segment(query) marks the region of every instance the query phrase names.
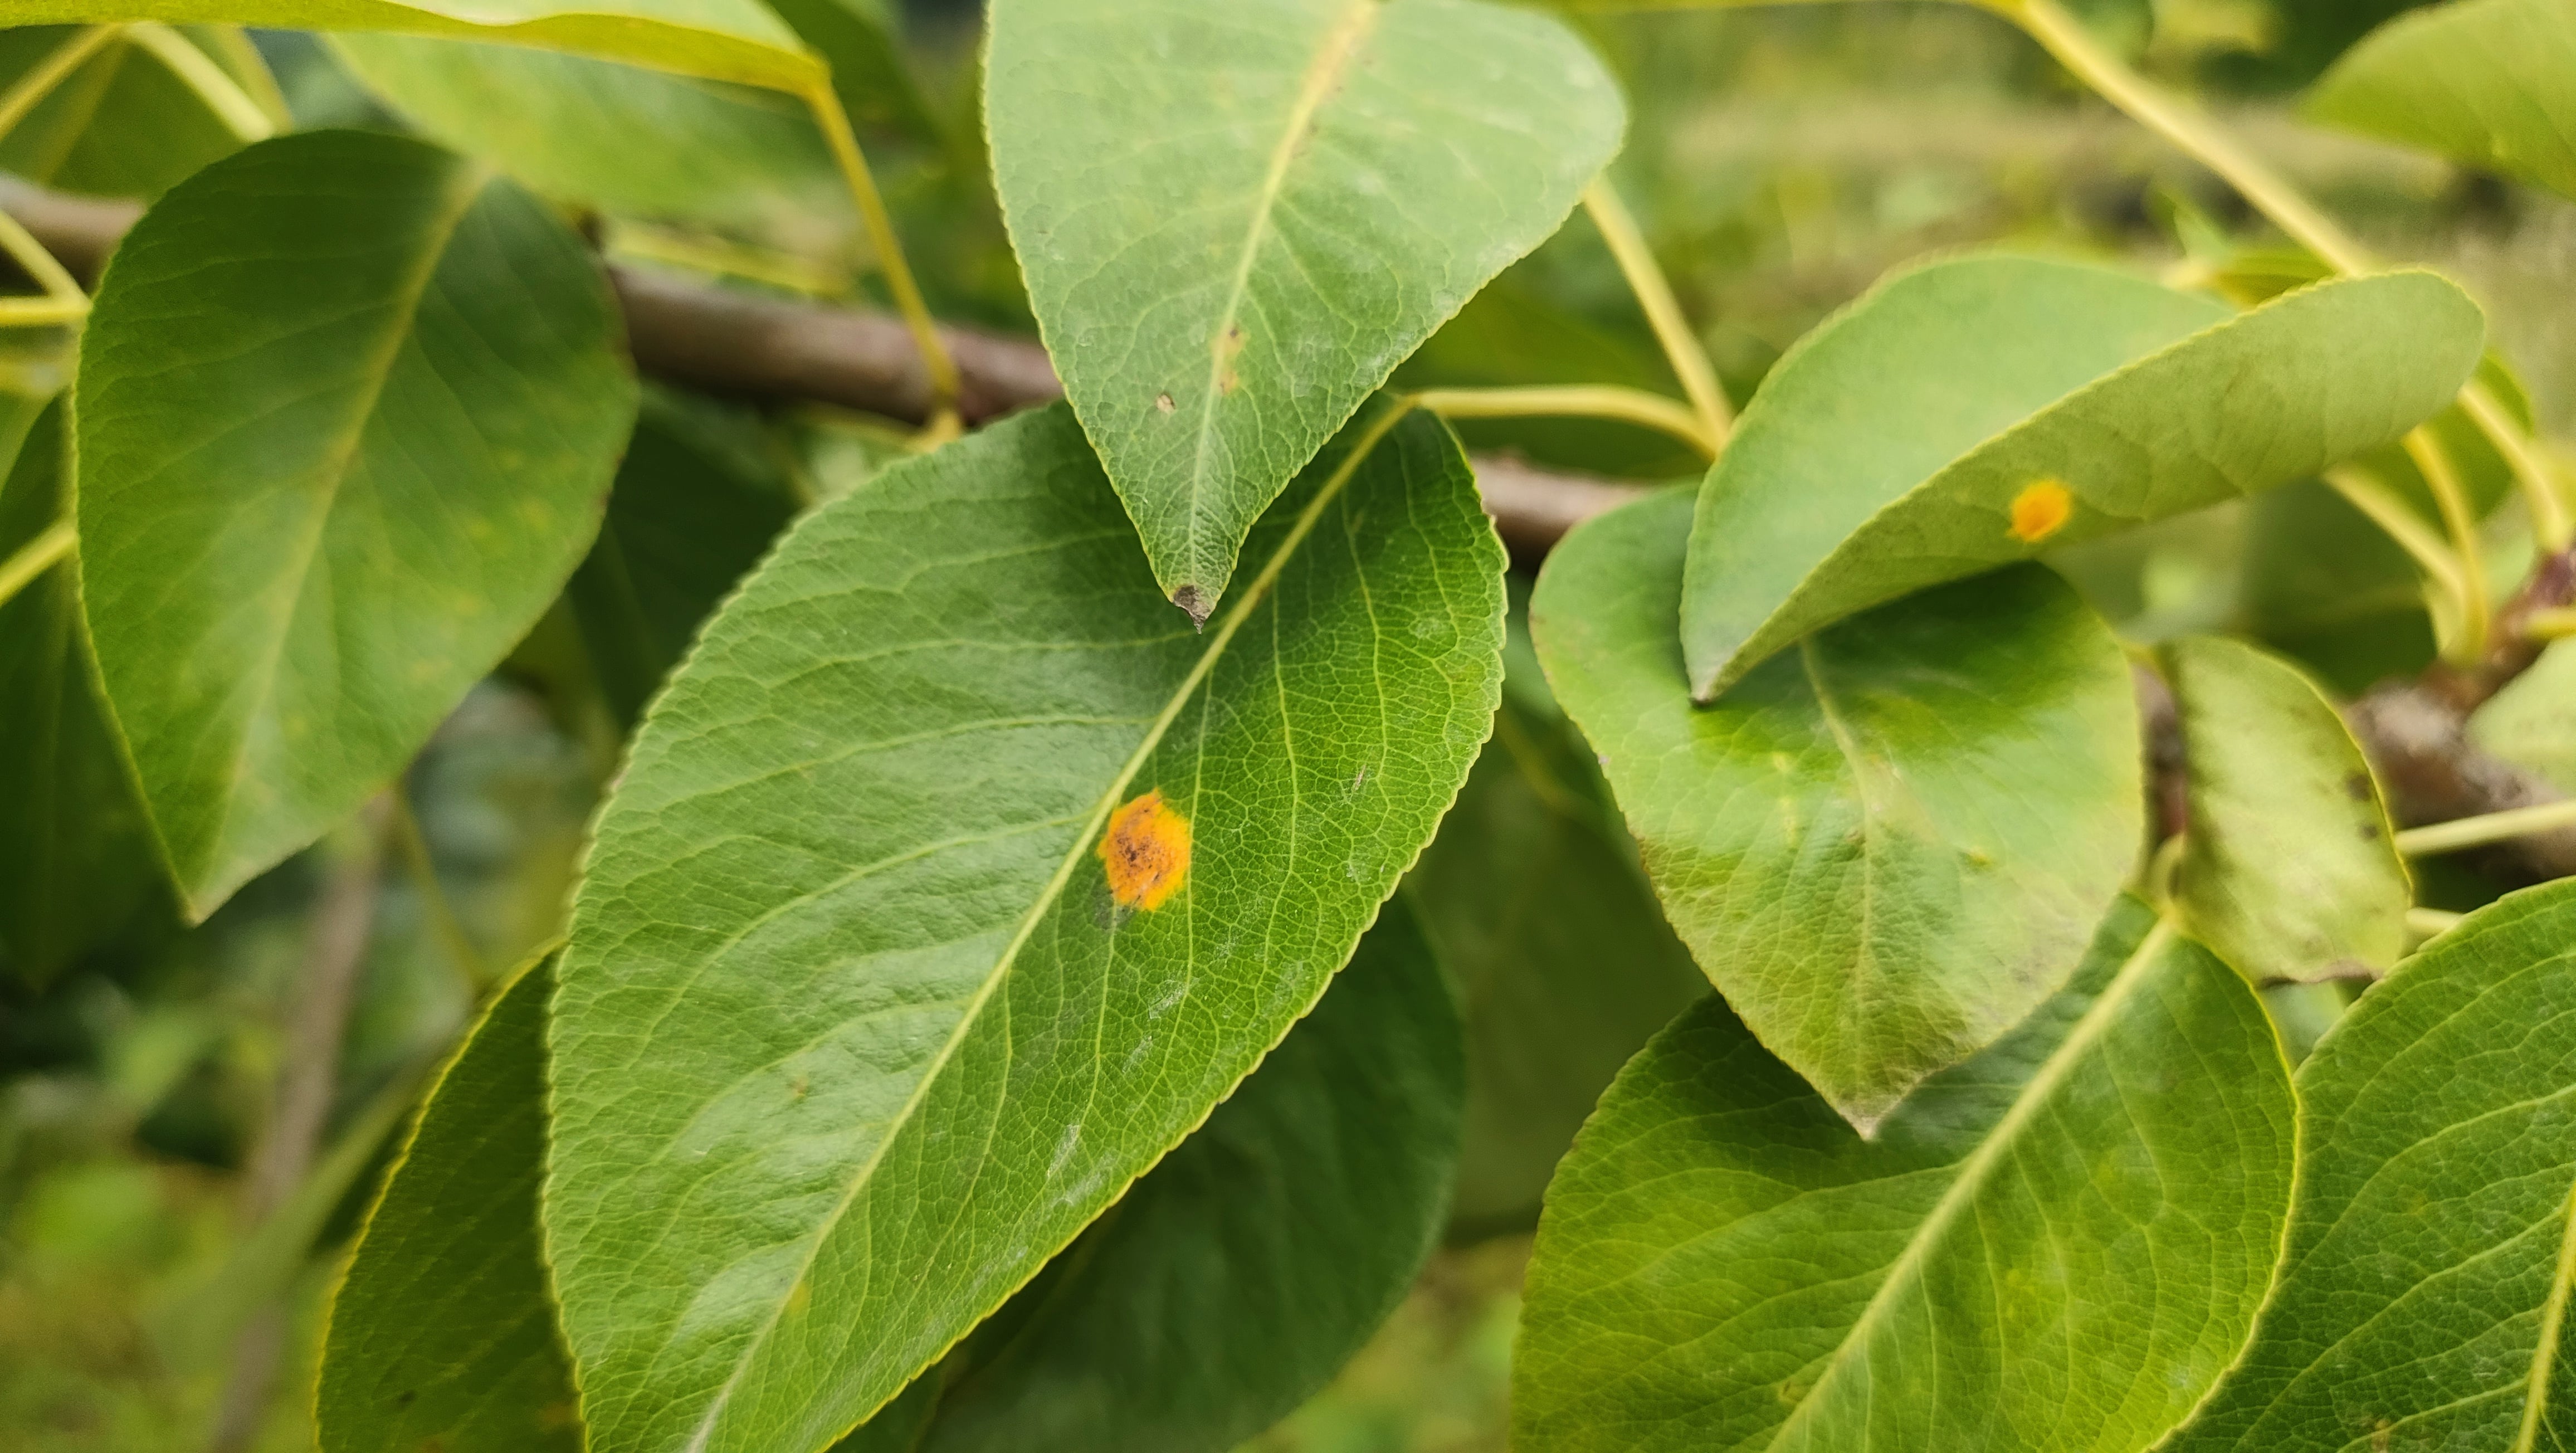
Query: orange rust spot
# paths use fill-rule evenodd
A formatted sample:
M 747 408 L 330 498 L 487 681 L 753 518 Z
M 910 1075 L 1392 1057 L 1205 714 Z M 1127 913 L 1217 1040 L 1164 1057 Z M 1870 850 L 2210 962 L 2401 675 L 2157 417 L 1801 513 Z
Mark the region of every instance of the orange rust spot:
M 1131 800 L 1113 812 L 1098 850 L 1115 901 L 1122 907 L 1158 909 L 1183 885 L 1189 870 L 1191 843 L 1189 822 L 1167 806 L 1158 788 Z
M 2027 485 L 2013 500 L 2010 507 L 2010 532 L 2016 539 L 2033 544 L 2043 541 L 2065 525 L 2072 514 L 2072 496 L 2065 484 L 2055 478 L 2044 478 Z

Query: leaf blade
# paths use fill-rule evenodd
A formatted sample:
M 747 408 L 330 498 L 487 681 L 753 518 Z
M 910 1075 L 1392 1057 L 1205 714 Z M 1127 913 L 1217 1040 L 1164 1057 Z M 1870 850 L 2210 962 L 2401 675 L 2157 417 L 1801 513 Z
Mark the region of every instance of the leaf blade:
M 2221 1448 L 2325 1449 L 2398 1431 L 2427 1445 L 2532 1448 L 2540 1431 L 2565 1438 L 2576 1402 L 2563 1373 L 2559 1325 L 2571 1273 L 2569 1200 L 2576 1176 L 2563 1128 L 2576 1044 L 2570 1035 L 2568 948 L 2576 921 L 2576 886 L 2563 882 L 2511 894 L 2439 937 L 2364 995 L 2302 1064 L 2297 1082 L 2308 1119 L 2281 1278 L 2242 1359 L 2171 1446 L 2179 1453 Z
M 2126 899 L 2112 914 L 2076 982 L 1994 1049 L 1927 1084 L 1873 1143 L 1859 1141 L 1713 998 L 1667 1031 L 1621 1075 L 1552 1189 L 1531 1278 L 1515 1384 L 1515 1438 L 1552 1447 L 1889 1450 L 1957 1446 L 2141 1449 L 2186 1411 L 2234 1350 L 2271 1274 L 2288 1202 L 2293 1106 L 2277 1043 L 2248 987 L 2210 956 L 2156 928 L 2144 905 Z M 2120 1300 L 2141 1251 L 2161 1273 L 2151 1307 Z
M 2252 647 L 2214 637 L 2174 641 L 2162 653 L 2178 702 L 2190 795 L 2186 843 L 2176 878 L 2176 907 L 2193 935 L 2254 980 L 2309 982 L 2352 970 L 2385 971 L 2407 948 L 2405 915 L 2414 895 L 2381 791 L 2358 744 L 2321 691 L 2295 668 Z
M 1401 1299 L 1438 1237 L 1457 1153 L 1463 1078 L 1457 1009 L 1403 896 L 1392 899 L 1316 1008 L 1211 1116 L 923 1381 L 938 1387 L 926 1414 L 913 1391 L 836 1449 L 845 1453 L 892 1444 L 911 1453 L 1014 1449 L 1230 1448 L 1267 1427 L 1319 1389 Z
M 395 773 L 459 698 L 537 618 L 587 546 L 637 399 L 604 278 L 575 237 L 526 195 L 425 144 L 375 134 L 312 132 L 260 143 L 176 186 L 126 237 L 99 288 L 76 379 L 77 491 L 85 612 L 108 702 L 191 918 L 201 919 L 246 879 L 311 841 Z
M 2285 482 L 2397 437 L 2444 406 L 2476 365 L 2484 318 L 2459 289 L 2429 273 L 2403 272 L 2315 284 L 2232 318 L 2218 305 L 2098 267 L 2000 255 L 1937 263 L 1891 278 L 1813 335 L 1773 376 L 1702 489 L 1682 618 L 1694 694 L 1705 702 L 1808 631 L 1903 593 Z
M 544 1150 L 544 1013 L 553 978 L 550 954 L 523 968 L 501 987 L 431 1088 L 362 1232 L 331 1307 L 315 1409 L 319 1445 L 330 1453 L 432 1445 L 452 1453 L 579 1453 L 582 1444 L 569 1363 L 558 1336 L 539 1239 L 537 1195 Z
M 2134 700 L 2118 643 L 2060 582 L 2031 569 L 1934 591 L 1829 630 L 1763 666 L 1712 708 L 1693 705 L 1669 620 L 1680 596 L 1689 496 L 1672 491 L 1581 526 L 1551 557 L 1533 603 L 1533 633 L 1558 695 L 1599 752 L 1669 919 L 1753 1032 L 1865 1130 L 1920 1080 L 1989 1044 L 2063 983 L 2130 868 L 2142 830 Z
M 354 30 L 486 40 L 594 55 L 680 73 L 796 91 L 822 80 L 824 70 L 783 22 L 754 0 L 505 0 L 487 4 L 448 0 L 24 0 L 12 9 L 18 24 L 102 24 L 144 20 L 180 24 L 226 24 L 325 31 Z
M 1038 320 L 1073 404 L 1137 525 L 1163 591 L 1204 620 L 1226 590 L 1246 528 L 1401 359 L 1487 280 L 1554 230 L 1618 142 L 1621 106 L 1601 66 L 1553 19 L 1459 0 L 1268 0 L 1216 10 L 1170 0 L 1149 4 L 1008 0 L 994 9 L 986 103 L 997 181 Z
M 1059 408 L 1003 424 L 893 472 L 808 517 L 717 620 L 646 725 L 615 806 L 602 820 L 555 1009 L 556 1123 L 547 1224 L 594 1434 L 636 1448 L 822 1446 L 866 1415 L 1002 1300 L 1211 1106 L 1317 993 L 1454 793 L 1492 712 L 1500 629 L 1500 554 L 1453 441 L 1430 419 L 1405 419 L 1347 480 L 1330 459 L 1259 530 L 1266 576 L 1206 639 L 1171 618 L 1069 413 Z M 1167 906 L 1143 906 L 1105 868 L 1101 825 L 1120 801 L 1188 824 L 1186 868 Z M 659 1219 L 674 1294 L 628 1286 L 623 1226 L 640 1203 Z M 758 1207 L 728 1213 L 687 1198 L 711 1169 L 769 1190 Z M 1095 1054 L 1079 1004 L 1104 996 L 1133 1045 Z M 1315 729 L 1343 689 L 1381 718 L 1354 739 Z M 931 1277 L 915 1270 L 954 1233 L 989 1251 Z M 796 998 L 751 969 L 779 961 L 810 966 Z M 1185 1001 L 1222 992 L 1204 1026 L 1166 1022 Z M 672 1065 L 712 1090 L 702 1104 L 673 1103 Z M 772 1156 L 779 1123 L 835 1126 Z M 1341 677 L 1363 644 L 1383 678 Z M 670 923 L 664 902 L 695 903 L 688 925 Z M 1314 906 L 1281 916 L 1283 884 Z M 884 704 L 853 724 L 849 702 Z
M 2554 0 L 2467 0 L 2400 16 L 2374 31 L 2342 56 L 2313 89 L 2303 109 L 2316 120 L 2445 154 L 2472 165 L 2499 169 L 2576 198 L 2576 67 L 2576 17 Z

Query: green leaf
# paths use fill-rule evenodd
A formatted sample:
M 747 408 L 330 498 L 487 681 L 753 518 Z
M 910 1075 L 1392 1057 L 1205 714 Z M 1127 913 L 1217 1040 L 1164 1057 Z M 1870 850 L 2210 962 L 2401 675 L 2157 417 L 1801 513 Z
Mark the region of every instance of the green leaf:
M 0 606 L 0 959 L 20 982 L 39 987 L 91 950 L 149 944 L 174 924 L 175 916 L 149 829 L 95 694 L 87 645 L 80 630 L 77 564 L 66 559 Z M 9 558 L 62 518 L 68 490 L 62 406 L 57 402 L 35 420 L 0 491 L 0 559 Z
M 2539 773 L 2564 793 L 2576 794 L 2576 647 L 2563 642 L 2551 645 L 2531 668 L 2515 678 L 2473 713 L 2468 723 L 2468 736 L 2475 745 L 2514 764 Z
M 1316 1008 L 1204 1124 L 1159 1164 L 904 1398 L 840 1446 L 840 1453 L 888 1448 L 917 1453 L 1162 1449 L 1222 1452 L 1268 1427 L 1320 1389 L 1401 1300 L 1438 1237 L 1457 1159 L 1464 1078 L 1457 1009 L 1429 947 L 1401 897 L 1392 901 Z
M 761 557 L 795 513 L 794 499 L 756 428 L 708 404 L 658 390 L 649 392 L 627 455 L 620 465 L 600 535 L 564 592 L 600 688 L 621 726 L 631 729 L 714 609 Z
M 126 236 L 103 279 L 84 337 L 76 385 L 78 503 L 87 619 L 107 697 L 190 916 L 200 920 L 244 881 L 312 840 L 397 773 L 440 720 L 540 614 L 585 551 L 637 402 L 614 305 L 596 264 L 553 214 L 507 183 L 426 144 L 383 135 L 321 131 L 262 142 L 174 187 Z
M 1395 366 L 1487 281 L 1554 231 L 1618 144 L 1625 118 L 1614 84 L 1586 48 L 1554 19 L 1467 0 L 1241 0 L 1215 8 L 1194 0 L 998 0 L 993 9 L 986 103 L 997 184 L 1036 315 L 1069 397 L 1139 531 L 1161 589 L 1196 619 L 1208 619 L 1232 576 L 1247 528 Z
M 1691 957 L 1663 919 L 1588 748 L 1549 694 L 1517 613 L 1506 652 L 1506 686 L 1493 737 L 1407 884 L 1409 897 L 1463 993 L 1468 1051 L 1468 1101 L 1453 1234 L 1478 1235 L 1530 1226 L 1554 1168 L 1621 1065 L 1708 988 Z
M 549 957 L 529 966 L 504 986 L 432 1088 L 352 1255 L 329 1316 L 316 1403 L 317 1432 L 323 1453 L 355 1453 L 434 1448 L 444 1453 L 578 1453 L 583 1446 L 568 1362 L 556 1329 L 536 1215 L 545 1141 L 545 1007 L 554 980 Z
M 80 64 L 0 140 L 0 168 L 56 189 L 115 197 L 152 196 L 243 144 L 219 116 L 148 48 L 121 34 Z M 51 58 L 80 32 L 70 27 L 40 26 L 0 30 L 0 89 L 5 89 Z M 220 51 L 208 55 L 220 67 Z
M 742 230 L 765 222 L 772 231 L 818 205 L 828 210 L 844 203 L 833 162 L 803 103 L 781 93 L 516 46 L 386 34 L 336 36 L 331 48 L 365 86 L 429 137 L 460 152 L 492 162 L 543 196 L 625 216 L 696 221 Z
M 1513 1384 L 1514 1446 L 1560 1450 L 2078 1450 L 2121 1453 L 2143 1448 L 2188 1411 L 2240 1347 L 2276 1262 L 2290 1194 L 2294 1106 L 2278 1043 L 2250 987 L 2211 956 L 2158 926 L 2142 903 L 2121 901 L 2073 984 L 1987 1053 L 1926 1083 L 1870 1141 L 1861 1140 L 1712 998 L 1661 1036 L 1620 1076 L 1552 1186 L 1531 1269 Z
M 2471 166 L 2509 173 L 2576 198 L 2576 12 L 2563 0 L 2460 0 L 2400 17 L 2374 32 L 2351 50 L 2318 82 L 2305 107 L 2310 118 L 2441 153 Z
M 2405 914 L 2413 899 L 2411 879 L 2393 844 L 2394 828 L 2370 766 L 2331 702 L 2296 668 L 2255 648 L 2216 637 L 2174 641 L 2162 654 L 2179 709 L 2189 791 L 2188 826 L 2176 880 L 2176 904 L 2188 931 L 2253 980 L 2311 981 L 2360 968 L 2385 971 L 2407 948 Z
M 486 40 L 596 56 L 706 78 L 797 91 L 824 80 L 824 68 L 787 25 L 757 0 L 11 0 L 13 24 L 108 23 L 144 20 L 328 31 L 375 31 Z
M 805 518 L 713 622 L 647 720 L 596 835 L 556 1002 L 548 1238 L 596 1447 L 797 1453 L 822 1447 L 870 1414 L 1003 1300 L 1198 1122 L 1313 1003 L 1458 791 L 1491 719 L 1500 672 L 1501 554 L 1456 444 L 1433 419 L 1406 418 L 1359 464 L 1330 451 L 1252 535 L 1255 582 L 1204 636 L 1169 612 L 1071 412 L 1059 407 L 1014 419 L 895 468 Z
M 1807 337 L 1771 375 L 1702 488 L 1680 618 L 1694 695 L 1707 701 L 1812 629 L 1914 590 L 2286 482 L 2398 437 L 2448 403 L 2479 358 L 2484 319 L 2457 287 L 2426 271 L 2316 284 L 2236 316 L 2219 304 L 2097 266 L 1995 254 L 1937 263 L 1895 276 Z
M 2558 1449 L 2576 1437 L 2576 1391 L 2565 1372 L 2564 1315 L 2576 1266 L 2576 1224 L 2568 1214 L 2576 1173 L 2568 1106 L 2576 1097 L 2576 881 L 2511 894 L 2438 938 L 2363 996 L 2298 1071 L 2304 1118 L 2299 1179 L 2279 1281 L 2241 1360 L 2172 1449 L 2177 1453 L 2233 1448 L 2277 1453 L 2364 1448 Z
M 1690 495 L 1666 491 L 1580 527 L 1550 558 L 1533 603 L 1533 634 L 1559 696 L 1597 749 L 1672 924 L 1754 1034 L 1866 1132 L 1921 1079 L 1986 1047 L 2064 983 L 2132 865 L 2143 830 L 2136 713 L 2128 667 L 2114 638 L 2060 581 L 2033 566 L 1941 589 L 1827 630 L 1761 667 L 1711 709 L 1692 705 L 1671 623 L 1681 589 Z

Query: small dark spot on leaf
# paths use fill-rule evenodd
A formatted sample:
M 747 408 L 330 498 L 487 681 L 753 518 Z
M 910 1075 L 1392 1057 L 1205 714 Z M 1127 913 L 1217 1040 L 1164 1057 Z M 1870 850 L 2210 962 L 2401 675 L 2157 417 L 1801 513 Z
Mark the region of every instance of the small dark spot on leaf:
M 418 1394 L 416 1390 L 405 1390 L 398 1395 L 395 1400 L 397 1408 L 408 1408 L 417 1400 Z
M 2356 771 L 2347 775 L 2344 782 L 2345 791 L 2355 802 L 2368 802 L 2372 796 L 2372 780 L 2366 771 Z
M 2375 842 L 2381 839 L 2381 831 L 2379 825 L 2375 822 L 2365 821 L 2358 826 L 2361 839 L 2366 842 Z

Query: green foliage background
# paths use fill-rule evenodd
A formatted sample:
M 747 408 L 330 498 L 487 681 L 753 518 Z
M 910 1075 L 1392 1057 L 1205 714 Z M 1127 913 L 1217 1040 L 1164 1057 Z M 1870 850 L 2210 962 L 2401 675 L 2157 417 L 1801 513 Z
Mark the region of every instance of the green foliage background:
M 1628 143 L 1614 169 L 1735 397 L 1745 398 L 1796 339 L 1894 265 L 1925 252 L 1998 241 L 2205 277 L 2254 226 L 2223 189 L 2074 86 L 2008 25 L 1967 8 L 1905 5 L 1583 16 L 1580 25 L 1629 96 Z M 0 1430 L 31 1453 L 164 1449 L 193 1442 L 211 1414 L 228 1337 L 267 1284 L 235 1199 L 278 1064 L 308 907 L 348 842 L 330 838 L 261 874 L 195 930 L 152 888 L 94 877 L 54 888 L 61 911 L 122 925 L 85 955 L 0 972 Z M 293 1374 L 266 1414 L 261 1448 L 306 1448 L 323 1292 L 392 1151 L 381 1128 L 461 1032 L 478 998 L 556 934 L 583 833 L 643 698 L 732 580 L 796 508 L 845 493 L 895 454 L 884 425 L 813 409 L 770 415 L 653 386 L 602 537 L 559 605 L 439 728 L 404 783 L 418 815 L 417 852 L 383 884 L 332 1122 L 344 1150 L 319 1212 L 330 1253 L 276 1274 L 295 1308 Z M 2284 96 L 2395 6 L 2311 0 L 2163 0 L 2141 54 L 2150 73 L 2194 90 L 2388 256 L 2433 263 L 2471 286 L 2551 430 L 2576 429 L 2576 341 L 2562 299 L 2576 265 L 2576 206 L 2411 152 L 2300 124 Z M 2368 527 L 2325 491 L 2226 504 L 2068 554 L 2061 565 L 2131 638 L 2242 629 L 2344 689 L 2423 664 L 2432 645 L 2398 557 L 2315 545 Z M 1406 1302 L 1333 1385 L 1250 1446 L 1282 1453 L 1459 1453 L 1503 1447 L 1510 1344 L 1535 1199 L 1526 1160 L 1552 1161 L 1562 1140 L 1470 1167 L 1457 1221 Z M 902 27 L 919 94 L 867 119 L 892 210 L 939 316 L 1034 334 L 978 138 L 972 17 L 924 5 Z M 732 178 L 727 196 L 676 195 L 603 159 L 594 169 L 612 258 L 687 258 L 883 303 L 813 136 L 732 91 L 696 89 L 685 102 L 784 141 L 776 174 Z M 1598 235 L 1579 219 L 1483 290 L 1397 373 L 1402 387 L 1612 381 L 1671 392 L 1677 386 Z M 115 194 L 155 193 L 226 148 L 186 99 L 122 56 L 0 145 L 0 168 L 61 187 Z M 1485 751 L 1468 805 L 1567 835 L 1580 872 L 1639 897 L 1624 838 L 1535 673 L 1515 662 L 1503 735 Z M 295 32 L 254 36 L 299 124 L 405 126 L 439 138 L 475 120 L 404 107 L 396 71 L 436 65 L 435 45 L 336 48 Z M 1659 435 L 1584 420 L 1465 423 L 1468 444 L 1651 482 L 1697 472 L 1697 460 Z M 0 437 L 14 444 L 73 366 L 58 337 L 0 333 Z M 2497 748 L 2561 774 L 2576 771 L 2545 727 L 2569 687 L 2561 650 L 2490 719 Z M 29 649 L 60 604 L 30 592 L 0 610 L 0 693 L 58 682 L 65 662 Z M 1612 1016 L 1596 1085 L 1693 987 L 1685 959 Z M 47 517 L 39 470 L 0 493 L 0 555 Z M 741 504 L 712 539 L 701 494 L 660 488 L 682 472 L 718 477 Z M 2424 883 L 2425 900 L 2473 907 L 2493 886 L 2445 868 Z M 0 31 L 0 81 L 32 65 L 47 31 Z M 1673 955 L 1648 903 L 1602 929 Z M 33 880 L 32 840 L 0 842 L 1 894 Z M 653 568 L 671 540 L 690 541 L 699 575 Z M 85 140 L 64 109 L 83 103 L 107 123 Z

